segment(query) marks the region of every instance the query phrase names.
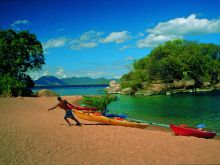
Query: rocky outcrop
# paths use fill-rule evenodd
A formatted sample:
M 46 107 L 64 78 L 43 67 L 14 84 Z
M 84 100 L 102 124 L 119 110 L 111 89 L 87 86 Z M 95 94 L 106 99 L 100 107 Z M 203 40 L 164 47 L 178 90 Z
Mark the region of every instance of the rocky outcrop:
M 121 88 L 119 83 L 118 83 L 114 80 L 112 81 L 110 81 L 109 85 L 110 86 L 106 88 L 106 91 L 109 93 L 116 93 L 120 92 Z
M 181 80 L 175 81 L 172 83 L 163 83 L 159 81 L 156 81 L 151 84 L 150 84 L 147 82 L 143 82 L 142 85 L 142 89 L 139 90 L 135 92 L 130 87 L 128 88 L 121 89 L 120 84 L 115 81 L 111 81 L 108 88 L 105 90 L 109 93 L 114 93 L 130 95 L 131 94 L 147 96 L 162 94 L 170 95 L 176 93 L 189 93 L 197 91 L 200 92 L 204 92 L 211 91 L 215 89 L 220 89 L 220 83 L 215 85 L 211 87 L 210 83 L 208 82 L 204 82 L 201 88 L 197 88 L 195 91 L 195 82 L 192 78 L 191 80 Z
M 142 91 L 138 91 L 134 94 L 137 95 L 150 96 L 155 95 L 155 92 L 151 90 L 146 90 Z
M 194 88 L 195 84 L 195 80 L 187 80 L 189 81 L 184 81 L 185 83 L 185 88 L 189 89 L 190 88 Z
M 204 82 L 202 86 L 204 88 L 210 88 L 211 84 L 208 82 Z
M 132 88 L 125 88 L 123 89 L 122 89 L 120 93 L 122 94 L 129 95 L 132 93 Z
M 39 97 L 46 96 L 44 97 L 54 96 L 58 96 L 58 94 L 53 91 L 46 89 L 42 89 L 37 92 L 37 96 Z
M 219 83 L 215 85 L 215 88 L 220 89 L 220 83 Z
M 148 88 L 148 90 L 152 91 L 156 93 L 159 93 L 165 91 L 167 87 L 166 88 L 166 84 L 162 83 L 163 84 L 151 84 Z

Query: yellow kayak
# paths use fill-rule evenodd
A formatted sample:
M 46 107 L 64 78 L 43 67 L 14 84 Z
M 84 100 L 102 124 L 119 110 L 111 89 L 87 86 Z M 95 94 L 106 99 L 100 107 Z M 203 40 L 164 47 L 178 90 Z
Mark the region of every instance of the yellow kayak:
M 98 122 L 105 124 L 116 125 L 128 127 L 138 128 L 142 128 L 143 129 L 147 127 L 148 125 L 148 124 L 133 122 L 132 122 L 125 120 L 121 120 L 110 118 L 100 115 L 93 113 L 88 113 L 80 111 L 74 109 L 74 111 L 73 109 L 75 115 L 79 118 L 85 120 L 91 121 Z

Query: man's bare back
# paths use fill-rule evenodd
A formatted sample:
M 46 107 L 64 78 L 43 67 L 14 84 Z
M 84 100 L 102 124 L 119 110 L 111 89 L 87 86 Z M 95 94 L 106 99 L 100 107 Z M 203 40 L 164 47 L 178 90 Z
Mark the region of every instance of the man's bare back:
M 59 107 L 67 111 L 67 110 L 71 110 L 70 109 L 68 105 L 68 102 L 65 100 L 63 100 L 57 104 Z

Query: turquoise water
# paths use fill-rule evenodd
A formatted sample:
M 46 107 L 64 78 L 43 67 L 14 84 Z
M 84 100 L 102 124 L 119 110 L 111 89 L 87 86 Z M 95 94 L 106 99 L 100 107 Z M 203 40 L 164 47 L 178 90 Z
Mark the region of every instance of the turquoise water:
M 111 103 L 108 108 L 110 113 L 120 113 L 127 114 L 129 118 L 140 120 L 150 123 L 167 126 L 172 123 L 173 124 L 185 124 L 196 127 L 199 124 L 205 124 L 207 130 L 215 131 L 220 135 L 220 91 L 217 91 L 209 93 L 185 94 L 177 94 L 169 96 L 163 95 L 159 95 L 147 97 L 139 96 L 128 96 L 118 95 L 118 101 Z
M 120 113 L 127 114 L 129 118 L 139 120 L 150 123 L 166 126 L 170 124 L 186 124 L 190 126 L 196 126 L 199 124 L 205 124 L 207 130 L 215 131 L 220 135 L 220 91 L 216 91 L 208 93 L 186 94 L 177 94 L 168 96 L 164 95 L 158 95 L 145 97 L 143 96 L 130 96 L 118 95 L 118 100 L 111 103 L 108 107 L 109 113 Z M 89 85 L 87 86 L 77 86 L 55 87 L 47 87 L 47 88 L 52 90 L 56 92 L 61 96 L 70 95 L 91 95 L 104 94 L 103 90 L 107 85 L 101 86 L 100 85 L 94 86 Z M 34 88 L 35 93 L 39 88 Z M 41 89 L 46 87 L 41 87 Z
M 67 86 L 50 86 L 38 87 L 34 87 L 32 90 L 35 94 L 38 90 L 43 89 L 48 89 L 53 91 L 57 93 L 61 96 L 74 95 L 95 95 L 104 94 L 104 92 L 103 90 L 109 85 L 71 85 Z

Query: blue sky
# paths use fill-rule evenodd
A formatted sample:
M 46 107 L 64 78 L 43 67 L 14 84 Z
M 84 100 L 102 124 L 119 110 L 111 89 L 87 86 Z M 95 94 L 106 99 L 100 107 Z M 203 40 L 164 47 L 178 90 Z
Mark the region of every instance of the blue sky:
M 220 0 L 136 0 L 61 0 L 54 1 L 50 0 L 0 0 L 0 29 L 7 29 L 11 28 L 17 31 L 24 30 L 28 30 L 36 35 L 39 41 L 43 44 L 46 63 L 39 72 L 31 72 L 30 75 L 34 80 L 44 75 L 53 75 L 61 78 L 77 76 L 82 77 L 86 76 L 94 78 L 100 77 L 113 78 L 118 78 L 130 70 L 132 62 L 145 56 L 156 46 L 170 40 L 179 38 L 208 43 L 220 44 L 220 14 L 219 10 Z

